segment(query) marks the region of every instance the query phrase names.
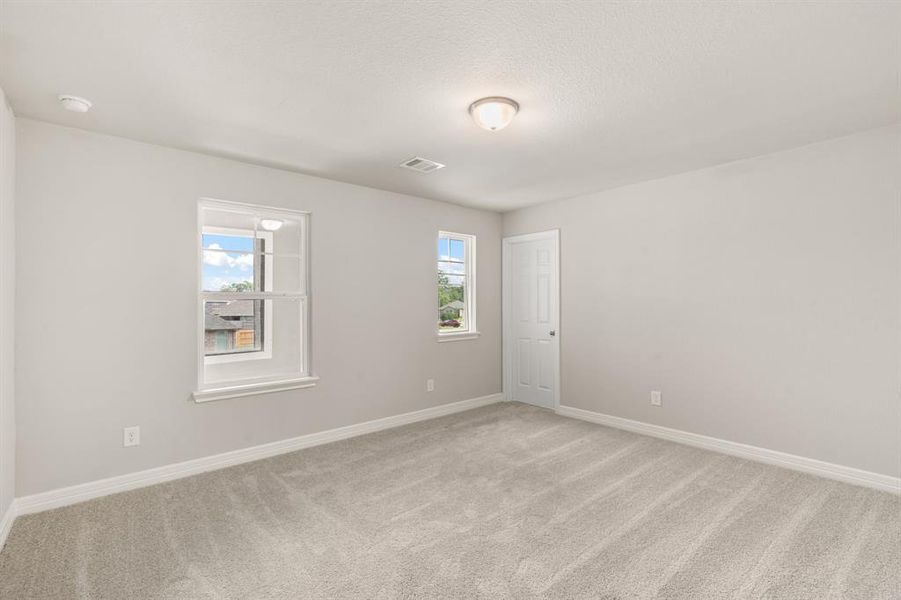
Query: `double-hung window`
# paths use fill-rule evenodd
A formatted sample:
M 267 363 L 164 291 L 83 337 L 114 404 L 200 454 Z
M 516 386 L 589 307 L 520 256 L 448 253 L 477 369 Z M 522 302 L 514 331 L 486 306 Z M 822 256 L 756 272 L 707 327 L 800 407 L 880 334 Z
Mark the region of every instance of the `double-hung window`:
M 193 397 L 199 401 L 241 396 L 313 385 L 316 379 L 311 375 L 309 323 L 310 315 L 308 245 L 309 215 L 298 211 L 214 200 L 201 200 L 199 206 L 198 387 Z
M 437 325 L 439 340 L 465 339 L 477 336 L 475 292 L 475 236 L 471 235 L 440 231 L 438 237 L 437 275 L 438 281 L 438 320 Z

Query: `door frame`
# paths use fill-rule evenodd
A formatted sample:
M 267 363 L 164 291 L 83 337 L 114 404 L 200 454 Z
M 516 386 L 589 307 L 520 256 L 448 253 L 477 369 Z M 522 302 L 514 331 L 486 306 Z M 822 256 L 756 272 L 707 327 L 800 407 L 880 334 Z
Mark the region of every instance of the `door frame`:
M 561 374 L 561 320 L 560 269 L 561 265 L 560 248 L 560 228 L 518 235 L 507 236 L 502 239 L 502 333 L 503 391 L 504 399 L 508 401 L 512 400 L 513 384 L 512 330 L 510 321 L 512 297 L 511 265 L 512 255 L 511 249 L 513 244 L 517 243 L 549 239 L 553 240 L 555 249 L 555 265 L 556 275 L 552 292 L 556 300 L 556 341 L 557 345 L 556 358 L 556 375 L 554 385 L 554 401 L 553 410 L 558 410 L 560 406 Z

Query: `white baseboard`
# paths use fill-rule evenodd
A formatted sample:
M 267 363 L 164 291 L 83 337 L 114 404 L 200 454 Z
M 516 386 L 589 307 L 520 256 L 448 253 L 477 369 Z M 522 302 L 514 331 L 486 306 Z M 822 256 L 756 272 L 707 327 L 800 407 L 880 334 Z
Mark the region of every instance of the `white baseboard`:
M 556 412 L 561 415 L 697 447 L 840 481 L 901 495 L 901 478 L 894 477 L 772 450 L 623 418 L 567 406 L 560 406 Z
M 17 514 L 16 502 L 14 500 L 10 505 L 2 516 L 0 516 L 0 550 L 2 550 Z
M 294 451 L 463 411 L 502 401 L 504 395 L 499 393 L 402 414 L 292 438 L 165 466 L 17 498 L 14 504 L 15 508 L 14 515 L 34 513 L 81 502 L 108 495 L 161 483 L 205 472 L 228 467 Z

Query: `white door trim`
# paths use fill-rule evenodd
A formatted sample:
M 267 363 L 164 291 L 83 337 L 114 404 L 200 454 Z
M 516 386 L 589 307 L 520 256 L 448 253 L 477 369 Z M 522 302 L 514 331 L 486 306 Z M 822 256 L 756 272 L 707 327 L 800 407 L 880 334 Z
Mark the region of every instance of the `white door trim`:
M 509 263 L 512 257 L 511 250 L 511 244 L 546 239 L 553 239 L 556 257 L 554 285 L 553 293 L 557 300 L 556 305 L 556 321 L 557 325 L 556 334 L 557 342 L 556 365 L 556 375 L 554 385 L 554 410 L 559 409 L 560 405 L 561 375 L 561 355 L 562 351 L 561 336 L 561 324 L 560 269 L 561 265 L 560 250 L 560 229 L 554 229 L 545 231 L 504 237 L 502 245 L 502 321 L 503 339 L 502 343 L 503 353 L 503 391 L 505 400 L 512 400 L 513 376 L 512 348 L 510 316 L 511 312 L 511 269 Z

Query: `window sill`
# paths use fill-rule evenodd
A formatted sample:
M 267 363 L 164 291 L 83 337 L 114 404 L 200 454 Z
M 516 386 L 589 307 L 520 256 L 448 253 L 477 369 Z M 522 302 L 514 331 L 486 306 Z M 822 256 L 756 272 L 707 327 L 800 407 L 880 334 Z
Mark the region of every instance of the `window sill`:
M 437 335 L 437 342 L 441 343 L 446 342 L 460 341 L 478 339 L 480 336 L 480 332 L 476 331 L 474 332 L 446 333 Z
M 306 376 L 301 378 L 288 379 L 266 382 L 258 382 L 249 384 L 228 386 L 194 391 L 192 395 L 194 401 L 198 403 L 233 398 L 304 388 L 314 387 L 320 379 L 315 376 Z

